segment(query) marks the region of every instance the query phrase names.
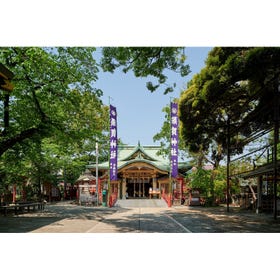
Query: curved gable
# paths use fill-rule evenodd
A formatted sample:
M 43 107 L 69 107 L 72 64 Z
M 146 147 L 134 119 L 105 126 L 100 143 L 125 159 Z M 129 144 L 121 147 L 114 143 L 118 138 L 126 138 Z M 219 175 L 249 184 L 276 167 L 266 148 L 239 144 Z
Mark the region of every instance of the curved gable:
M 143 160 L 135 159 L 136 160 L 132 160 L 125 163 L 118 169 L 122 172 L 135 170 L 140 171 L 149 171 L 158 172 L 163 174 L 167 174 L 168 172 L 168 166 L 159 165 L 153 162 L 142 159 Z
M 126 156 L 120 160 L 124 161 L 128 161 L 136 159 L 143 159 L 151 161 L 155 161 L 158 159 L 156 159 L 147 153 L 143 147 L 138 142 L 138 146 L 136 146 L 134 150 Z

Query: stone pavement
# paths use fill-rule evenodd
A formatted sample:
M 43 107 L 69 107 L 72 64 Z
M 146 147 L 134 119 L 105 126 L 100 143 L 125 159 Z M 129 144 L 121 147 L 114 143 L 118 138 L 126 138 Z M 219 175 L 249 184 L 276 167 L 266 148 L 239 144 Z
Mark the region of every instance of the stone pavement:
M 175 219 L 193 232 L 202 233 L 273 233 L 280 233 L 280 216 L 275 221 L 272 213 L 261 213 L 257 214 L 253 211 L 240 209 L 239 207 L 230 207 L 229 212 L 226 211 L 226 207 L 221 206 L 219 207 L 194 207 L 179 206 L 171 208 L 175 211 L 171 215 L 175 218 Z
M 143 201 L 145 200 L 125 200 L 117 202 L 116 207 L 111 208 L 107 207 L 90 207 L 80 206 L 73 204 L 68 201 L 51 204 L 48 204 L 43 212 L 27 213 L 19 215 L 9 215 L 6 217 L 0 214 L 0 232 L 5 233 L 25 233 L 29 232 L 38 233 L 140 233 L 220 233 L 226 232 L 233 233 L 268 233 L 272 232 L 276 233 L 280 233 L 280 217 L 275 221 L 272 214 L 257 214 L 251 211 L 246 211 L 239 208 L 231 208 L 228 214 L 225 207 L 215 207 L 211 208 L 201 207 L 197 207 L 177 206 L 169 208 L 159 200 Z

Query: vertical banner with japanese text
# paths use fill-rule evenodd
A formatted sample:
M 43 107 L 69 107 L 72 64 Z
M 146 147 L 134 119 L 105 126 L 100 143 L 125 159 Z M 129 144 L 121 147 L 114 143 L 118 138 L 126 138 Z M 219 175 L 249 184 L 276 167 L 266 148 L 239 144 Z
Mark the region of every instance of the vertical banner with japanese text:
M 170 155 L 171 161 L 171 176 L 172 178 L 176 178 L 178 174 L 178 143 L 179 139 L 178 134 L 178 104 L 176 103 L 171 102 L 171 148 L 171 157 Z
M 117 164 L 118 148 L 117 141 L 118 143 L 117 136 L 117 114 L 116 107 L 110 105 L 110 179 L 111 181 L 115 181 L 118 179 L 117 176 Z

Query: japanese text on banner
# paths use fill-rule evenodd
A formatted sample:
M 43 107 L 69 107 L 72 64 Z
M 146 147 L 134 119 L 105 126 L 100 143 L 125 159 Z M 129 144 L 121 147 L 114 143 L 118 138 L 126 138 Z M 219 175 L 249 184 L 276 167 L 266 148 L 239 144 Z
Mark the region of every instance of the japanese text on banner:
M 118 157 L 117 159 L 118 154 L 117 135 L 117 112 L 115 107 L 111 105 L 110 106 L 110 180 L 113 181 L 117 180 L 117 163 Z
M 179 139 L 178 134 L 178 104 L 172 102 L 171 105 L 171 151 L 171 176 L 172 178 L 176 178 L 178 174 L 178 143 Z

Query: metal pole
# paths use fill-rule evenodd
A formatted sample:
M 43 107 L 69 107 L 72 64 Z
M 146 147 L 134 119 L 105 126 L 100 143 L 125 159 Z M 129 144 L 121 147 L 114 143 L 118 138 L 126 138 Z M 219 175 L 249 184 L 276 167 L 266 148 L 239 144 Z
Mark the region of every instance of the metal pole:
M 280 85 L 278 80 L 277 90 L 278 89 L 276 93 L 275 91 L 274 110 L 274 139 L 273 158 L 274 173 L 273 188 L 273 195 L 274 197 L 273 202 L 274 206 L 273 211 L 274 215 L 274 219 L 277 219 L 277 189 L 278 169 L 277 165 L 278 161 L 277 156 L 277 145 L 279 141 L 279 98 L 278 96 L 280 92 Z
M 96 139 L 96 183 L 97 199 L 97 207 L 99 204 L 99 191 L 98 176 L 98 143 Z
M 230 119 L 228 115 L 227 122 L 227 187 L 226 191 L 227 197 L 227 212 L 229 212 L 229 196 L 230 180 L 229 170 L 230 160 Z

